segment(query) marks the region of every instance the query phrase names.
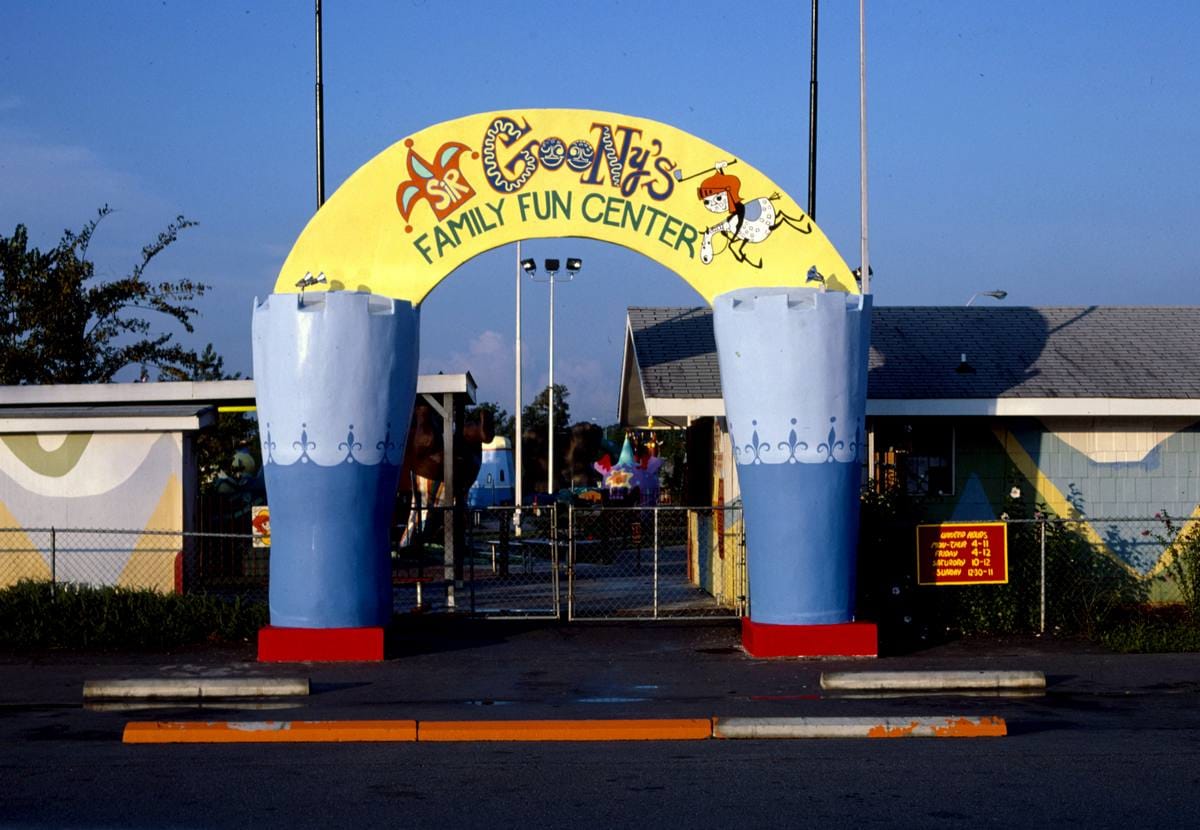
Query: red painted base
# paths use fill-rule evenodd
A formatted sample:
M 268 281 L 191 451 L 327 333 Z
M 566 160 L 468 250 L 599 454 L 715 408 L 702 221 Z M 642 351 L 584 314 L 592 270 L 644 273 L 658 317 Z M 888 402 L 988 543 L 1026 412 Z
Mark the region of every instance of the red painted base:
M 310 662 L 379 661 L 384 660 L 384 628 L 377 627 L 311 629 L 267 626 L 259 630 L 258 645 L 258 662 Z
M 758 623 L 742 617 L 742 641 L 744 649 L 753 657 L 876 657 L 878 653 L 877 627 L 874 623 L 860 622 L 820 625 L 782 625 Z

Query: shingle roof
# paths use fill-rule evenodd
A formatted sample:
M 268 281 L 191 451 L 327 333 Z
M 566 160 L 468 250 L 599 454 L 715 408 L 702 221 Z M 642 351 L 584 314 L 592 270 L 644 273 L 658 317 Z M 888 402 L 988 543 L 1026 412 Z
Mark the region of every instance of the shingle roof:
M 1200 307 L 1019 307 L 995 308 L 973 307 L 878 307 L 873 311 L 869 385 L 870 399 L 960 399 L 1012 397 L 1049 398 L 1200 398 Z M 710 308 L 630 308 L 628 318 L 646 398 L 705 398 L 721 396 Z M 974 373 L 956 372 L 964 352 Z
M 647 397 L 691 398 L 718 398 L 722 393 L 710 308 L 629 307 L 628 318 L 633 336 L 637 362 Z

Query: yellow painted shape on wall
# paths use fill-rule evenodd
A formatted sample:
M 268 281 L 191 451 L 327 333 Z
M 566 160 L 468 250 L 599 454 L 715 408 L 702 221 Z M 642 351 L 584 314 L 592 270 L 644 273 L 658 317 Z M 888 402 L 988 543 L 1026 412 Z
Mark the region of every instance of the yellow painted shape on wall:
M 1004 446 L 1007 454 L 1022 475 L 1033 484 L 1039 498 L 1053 513 L 1064 518 L 1077 517 L 1080 531 L 1091 545 L 1139 579 L 1151 579 L 1161 574 L 1175 555 L 1174 548 L 1168 548 L 1159 559 L 1154 568 L 1145 574 L 1133 569 L 1110 549 L 1085 517 L 1081 517 L 1061 491 L 1038 467 L 1034 460 L 1010 431 L 998 426 L 993 428 L 994 435 Z M 1190 518 L 1181 528 L 1181 534 L 1189 531 L 1200 522 L 1200 506 L 1196 507 Z
M 163 593 L 173 593 L 175 589 L 175 557 L 182 549 L 183 540 L 181 535 L 170 534 L 164 535 L 143 532 L 135 545 L 132 553 L 117 582 L 120 587 L 150 589 Z M 170 474 L 161 497 L 144 530 L 149 531 L 182 531 L 182 488 L 180 480 L 176 475 Z
M 829 289 L 859 293 L 851 271 L 821 230 L 781 188 L 738 156 L 666 124 L 614 113 L 564 109 L 516 109 L 465 117 L 426 128 L 384 150 L 351 175 L 310 220 L 283 265 L 274 288 L 277 293 L 294 293 L 301 278 L 325 274 L 327 283 L 306 290 L 361 290 L 418 303 L 445 277 L 477 254 L 516 241 L 536 238 L 581 237 L 611 242 L 644 254 L 679 275 L 707 300 L 736 288 L 804 285 L 810 268 L 817 268 Z M 715 233 L 710 264 L 703 262 L 703 231 L 728 220 L 732 239 Z M 702 200 L 701 190 L 711 199 L 735 197 L 742 210 L 712 212 Z
M 50 580 L 51 572 L 41 551 L 35 545 L 3 502 L 0 502 L 0 543 L 0 588 L 10 587 L 22 579 L 39 580 Z

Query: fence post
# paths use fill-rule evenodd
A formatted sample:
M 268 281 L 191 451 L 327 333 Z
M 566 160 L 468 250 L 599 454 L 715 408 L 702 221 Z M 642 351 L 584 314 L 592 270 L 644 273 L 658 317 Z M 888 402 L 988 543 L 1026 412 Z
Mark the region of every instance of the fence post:
M 748 584 L 745 526 L 744 514 L 739 508 L 737 512 L 739 529 L 738 540 L 738 551 L 740 578 L 739 591 L 739 598 L 740 612 L 743 617 L 748 617 L 750 612 L 750 601 Z
M 575 556 L 573 527 L 574 523 L 574 504 L 568 504 L 568 530 L 569 538 L 567 565 L 567 620 L 573 620 L 574 574 Z M 554 576 L 554 592 L 555 619 L 561 619 L 561 602 L 559 572 L 559 563 L 556 544 L 552 544 L 552 569 Z M 558 506 L 557 502 L 553 505 L 555 527 L 557 527 L 557 516 Z
M 653 537 L 653 618 L 658 619 L 659 579 L 659 516 L 660 508 L 656 506 L 653 509 L 654 522 Z
M 1040 522 L 1040 627 L 1039 634 L 1044 634 L 1046 622 L 1046 519 L 1044 515 Z
M 51 594 L 53 597 L 56 593 L 56 531 L 54 527 L 50 527 L 51 555 Z

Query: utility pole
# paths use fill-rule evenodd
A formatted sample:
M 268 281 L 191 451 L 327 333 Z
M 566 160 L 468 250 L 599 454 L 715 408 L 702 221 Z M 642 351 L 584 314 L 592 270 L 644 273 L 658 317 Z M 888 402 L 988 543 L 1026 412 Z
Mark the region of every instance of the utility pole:
M 809 217 L 815 221 L 816 197 L 816 183 L 817 169 L 816 165 L 818 89 L 818 0 L 811 0 L 811 37 L 810 60 L 809 132 L 808 185 L 808 197 L 807 210 Z
M 317 204 L 318 209 L 322 206 L 325 200 L 324 159 L 323 100 L 322 71 L 322 21 L 321 0 L 315 0 L 315 40 L 316 46 L 315 55 L 316 71 L 315 76 L 316 150 Z

